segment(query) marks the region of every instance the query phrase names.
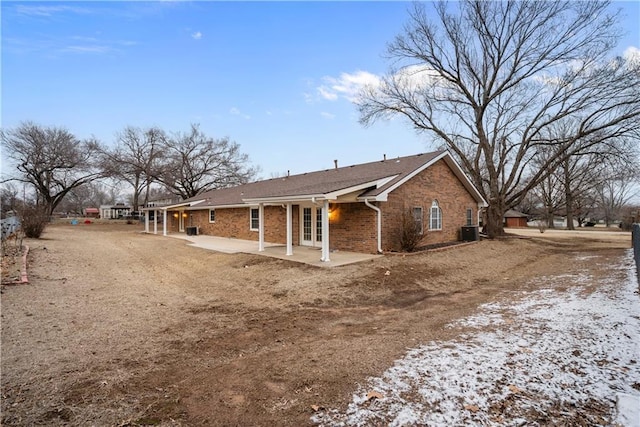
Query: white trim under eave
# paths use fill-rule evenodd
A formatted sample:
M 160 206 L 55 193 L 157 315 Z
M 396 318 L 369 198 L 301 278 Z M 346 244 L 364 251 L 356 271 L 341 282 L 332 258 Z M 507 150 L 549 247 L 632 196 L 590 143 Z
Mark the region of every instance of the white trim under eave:
M 388 201 L 388 193 L 384 192 L 376 196 L 365 196 L 357 197 L 356 201 L 365 203 L 365 200 L 373 201 L 377 201 L 384 202 Z
M 313 203 L 326 200 L 335 201 L 341 196 L 363 190 L 372 187 L 380 188 L 398 176 L 398 173 L 390 176 L 371 181 L 323 194 L 311 194 L 291 196 L 283 196 L 259 198 L 252 198 L 242 199 L 246 203 L 275 203 L 277 204 L 289 202 L 297 202 L 310 201 Z
M 420 173 L 440 160 L 444 160 L 469 193 L 475 198 L 478 203 L 482 203 L 486 206 L 488 206 L 487 202 L 466 175 L 460 166 L 451 155 L 448 151 L 445 150 L 440 154 L 410 173 L 402 179 L 375 197 L 375 201 L 387 201 L 388 194 L 390 193 Z
M 448 155 L 448 151 L 443 151 L 442 153 L 408 174 L 402 179 L 391 186 L 383 192 L 379 194 L 376 198 L 376 200 L 380 200 L 380 196 L 383 196 L 385 202 L 389 193 L 390 193 L 399 187 L 418 174 Z
M 178 208 L 185 206 L 190 206 L 188 207 L 194 206 L 198 204 L 202 203 L 207 199 L 204 199 L 200 200 L 171 205 L 167 206 L 157 207 L 159 209 L 164 210 L 168 210 Z
M 335 200 L 344 195 L 352 193 L 369 188 L 375 186 L 377 189 L 385 185 L 392 180 L 396 178 L 399 174 L 395 174 L 390 176 L 371 181 L 361 184 L 332 192 L 326 193 L 324 197 L 329 200 Z
M 244 204 L 233 204 L 231 205 L 212 205 L 192 206 L 184 209 L 182 210 L 189 211 L 199 210 L 214 209 L 221 209 L 240 208 L 244 208 L 249 207 L 254 205 Z
M 311 195 L 291 196 L 265 197 L 267 198 L 255 198 L 241 199 L 246 203 L 245 207 L 250 204 L 269 203 L 273 203 L 280 204 L 288 202 L 314 201 L 323 200 L 327 197 L 322 194 Z

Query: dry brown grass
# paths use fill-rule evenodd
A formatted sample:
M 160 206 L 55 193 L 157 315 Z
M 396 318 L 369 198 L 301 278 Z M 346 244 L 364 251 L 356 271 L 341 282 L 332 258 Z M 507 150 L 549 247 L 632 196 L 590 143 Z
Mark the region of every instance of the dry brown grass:
M 308 425 L 312 405 L 336 407 L 349 401 L 355 384 L 384 370 L 409 347 L 456 333 L 442 325 L 473 312 L 479 305 L 527 285 L 530 278 L 591 266 L 566 264 L 572 253 L 590 251 L 614 255 L 630 245 L 621 240 L 596 238 L 554 240 L 536 238 L 488 241 L 443 252 L 426 253 L 409 257 L 395 256 L 333 269 L 322 269 L 254 255 L 229 255 L 188 247 L 183 241 L 140 233 L 141 225 L 57 225 L 47 228 L 43 239 L 29 241 L 32 251 L 30 257 L 30 285 L 2 288 L 2 425 Z

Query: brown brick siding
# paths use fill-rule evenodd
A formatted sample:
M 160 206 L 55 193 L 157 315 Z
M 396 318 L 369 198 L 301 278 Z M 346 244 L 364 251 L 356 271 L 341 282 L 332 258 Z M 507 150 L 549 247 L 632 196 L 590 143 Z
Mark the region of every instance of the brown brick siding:
M 179 232 L 179 220 L 177 216 L 179 212 L 167 212 L 167 231 L 172 233 L 176 233 Z
M 199 226 L 199 233 L 207 235 L 258 241 L 258 230 L 250 230 L 250 207 L 245 208 L 234 208 L 216 209 L 215 222 L 209 222 L 209 209 L 201 210 L 186 211 L 188 217 L 185 221 L 185 226 Z M 264 206 L 265 220 L 265 242 L 286 244 L 286 208 L 279 206 Z M 292 224 L 293 228 L 293 244 L 298 244 L 298 211 L 295 205 L 292 210 L 293 214 Z M 177 231 L 177 219 L 176 226 L 173 231 Z
M 332 250 L 336 249 L 341 250 L 368 253 L 375 253 L 377 250 L 377 222 L 376 212 L 362 203 L 339 203 L 330 205 L 331 214 L 329 231 L 330 229 L 329 243 Z
M 403 211 L 415 207 L 422 207 L 423 213 L 424 238 L 421 244 L 425 245 L 459 240 L 460 228 L 466 224 L 466 212 L 468 208 L 472 209 L 473 224 L 477 225 L 477 203 L 444 161 L 440 160 L 389 194 L 388 201 L 377 204 L 383 211 L 382 240 L 383 251 L 400 251 L 400 246 L 398 234 Z M 433 200 L 437 200 L 442 212 L 442 231 L 429 231 L 429 216 Z

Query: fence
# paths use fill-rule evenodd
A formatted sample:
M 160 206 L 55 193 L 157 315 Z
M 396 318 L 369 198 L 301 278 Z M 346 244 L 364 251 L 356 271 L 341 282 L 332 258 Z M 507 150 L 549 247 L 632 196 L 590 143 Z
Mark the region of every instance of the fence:
M 16 217 L 8 217 L 8 218 L 0 220 L 1 236 L 2 240 L 3 240 L 12 235 L 18 229 L 20 225 L 20 220 Z

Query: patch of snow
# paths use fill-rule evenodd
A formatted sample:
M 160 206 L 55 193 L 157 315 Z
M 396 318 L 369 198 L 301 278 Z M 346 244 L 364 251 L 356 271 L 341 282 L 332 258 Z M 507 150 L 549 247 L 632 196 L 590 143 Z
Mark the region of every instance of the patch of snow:
M 526 416 L 546 416 L 555 407 L 559 417 L 573 418 L 581 408 L 596 405 L 600 419 L 590 422 L 608 424 L 616 422 L 623 426 L 637 427 L 640 378 L 640 301 L 637 294 L 638 283 L 632 257 L 629 253 L 619 264 L 610 266 L 610 275 L 599 282 L 585 274 L 541 278 L 539 282 L 550 287 L 524 294 L 517 303 L 484 305 L 478 315 L 452 323 L 449 327 L 466 328 L 457 340 L 431 343 L 411 350 L 378 378 L 371 378 L 357 390 L 346 411 L 329 410 L 313 415 L 312 422 L 327 426 L 359 426 L 383 424 L 393 426 L 422 425 L 518 425 L 531 422 Z M 373 390 L 382 393 L 383 399 L 366 399 L 367 392 Z M 572 284 L 567 291 L 552 289 L 554 283 Z M 595 285 L 597 290 L 588 293 L 584 287 Z M 506 315 L 514 321 L 504 322 Z
M 616 424 L 629 427 L 636 427 L 640 426 L 640 396 L 636 396 L 620 393 L 617 397 L 617 415 Z

